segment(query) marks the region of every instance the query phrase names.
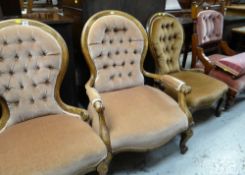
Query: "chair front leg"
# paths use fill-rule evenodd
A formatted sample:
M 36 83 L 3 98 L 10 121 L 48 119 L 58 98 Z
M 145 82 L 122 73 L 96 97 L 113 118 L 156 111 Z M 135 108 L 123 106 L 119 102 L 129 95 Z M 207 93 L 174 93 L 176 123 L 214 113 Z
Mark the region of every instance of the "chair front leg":
M 189 127 L 187 130 L 181 133 L 181 138 L 180 143 L 179 145 L 181 154 L 185 154 L 187 152 L 188 148 L 186 145 L 187 141 L 192 137 L 193 133 L 192 129 Z

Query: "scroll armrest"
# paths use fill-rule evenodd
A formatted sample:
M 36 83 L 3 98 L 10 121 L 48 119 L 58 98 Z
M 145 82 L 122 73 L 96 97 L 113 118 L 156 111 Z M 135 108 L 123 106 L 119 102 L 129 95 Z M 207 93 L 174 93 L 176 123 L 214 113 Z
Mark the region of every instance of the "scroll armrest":
M 163 75 L 155 74 L 144 71 L 144 75 L 147 77 L 157 80 L 161 82 L 168 88 L 174 89 L 175 91 L 180 92 L 184 92 L 182 93 L 186 94 L 190 93 L 191 89 L 190 87 L 185 84 L 186 83 L 172 76 L 168 75 Z
M 237 52 L 230 48 L 226 41 L 222 40 L 222 42 L 221 40 L 219 46 L 224 53 L 229 56 L 233 56 L 233 55 L 237 54 Z
M 199 47 L 197 47 L 197 55 L 200 60 L 204 66 L 205 68 L 205 73 L 208 74 L 214 67 L 210 60 L 205 54 L 203 48 Z
M 104 113 L 105 108 L 104 108 L 102 100 L 98 92 L 95 88 L 92 87 L 92 78 L 90 78 L 90 80 L 86 83 L 85 88 L 86 88 L 86 92 L 92 105 L 96 111 L 99 117 L 99 123 L 100 127 L 99 130 L 99 134 L 106 146 L 110 154 L 112 152 L 110 139 L 109 132 L 108 128 L 106 124 Z

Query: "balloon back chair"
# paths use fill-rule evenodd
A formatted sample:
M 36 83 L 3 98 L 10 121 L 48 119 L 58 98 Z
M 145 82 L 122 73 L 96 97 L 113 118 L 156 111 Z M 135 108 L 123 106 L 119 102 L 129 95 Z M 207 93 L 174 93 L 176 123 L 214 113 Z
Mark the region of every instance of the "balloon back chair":
M 94 169 L 99 165 L 103 166 L 103 161 L 107 156 L 107 150 L 105 145 L 101 139 L 85 121 L 89 119 L 87 113 L 84 109 L 77 108 L 64 104 L 61 100 L 59 93 L 61 82 L 65 73 L 68 61 L 68 52 L 67 47 L 63 39 L 56 31 L 44 24 L 36 21 L 24 19 L 13 19 L 0 22 L 0 93 L 1 95 L 0 102 L 2 113 L 0 120 L 0 170 L 1 174 L 8 175 L 17 174 L 22 175 L 41 174 L 45 175 L 85 173 Z
M 186 102 L 191 112 L 202 108 L 206 108 L 211 106 L 217 101 L 216 116 L 219 116 L 220 112 L 220 107 L 222 103 L 224 97 L 227 91 L 227 85 L 220 81 L 206 75 L 201 71 L 197 69 L 185 69 L 185 70 L 180 67 L 179 59 L 184 37 L 183 28 L 177 18 L 170 14 L 166 13 L 155 13 L 148 21 L 147 27 L 149 39 L 150 50 L 155 61 L 156 73 L 163 75 L 168 75 L 178 79 L 186 83 L 190 87 L 185 90 Z M 158 82 L 156 83 L 161 87 L 163 86 L 164 90 L 172 96 L 177 98 L 178 94 L 174 91 Z
M 192 7 L 192 16 L 194 24 L 194 32 L 192 38 L 192 67 L 203 68 L 206 74 L 208 74 L 226 83 L 229 87 L 228 96 L 226 104 L 226 107 L 230 106 L 234 101 L 236 95 L 245 90 L 245 78 L 244 74 L 234 74 L 233 71 L 237 72 L 239 68 L 241 71 L 245 70 L 245 62 L 242 60 L 245 60 L 245 53 L 238 54 L 233 50 L 229 47 L 226 41 L 222 40 L 224 20 L 224 17 L 222 13 L 214 10 L 206 10 L 200 9 L 198 5 L 194 3 Z
M 192 116 L 184 113 L 185 108 L 183 90 L 186 87 L 184 83 L 168 76 L 157 75 L 146 72 L 143 68 L 143 64 L 148 45 L 147 35 L 142 25 L 133 17 L 123 12 L 109 10 L 97 13 L 90 18 L 85 25 L 82 33 L 81 42 L 83 52 L 90 69 L 91 75 L 90 79 L 86 85 L 86 91 L 90 101 L 88 108 L 89 114 L 92 120 L 92 125 L 95 131 L 106 138 L 108 147 L 111 153 L 116 153 L 124 151 L 146 151 L 160 146 L 166 143 L 176 135 L 182 133 L 180 144 L 181 153 L 187 152 L 186 141 L 192 136 L 192 131 L 190 127 L 192 123 Z M 180 107 L 174 100 L 164 93 L 157 89 L 144 84 L 144 75 L 157 79 L 165 83 L 175 90 L 179 92 Z M 99 125 L 99 121 L 104 121 L 108 127 L 104 128 Z M 108 131 L 108 135 L 104 134 L 104 130 Z

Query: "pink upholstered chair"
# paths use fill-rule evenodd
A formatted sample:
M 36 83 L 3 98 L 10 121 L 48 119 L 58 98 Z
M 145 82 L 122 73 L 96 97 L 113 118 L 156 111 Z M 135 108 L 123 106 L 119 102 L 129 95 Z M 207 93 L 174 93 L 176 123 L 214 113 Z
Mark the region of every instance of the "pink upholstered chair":
M 89 118 L 85 109 L 76 108 L 65 104 L 60 100 L 59 90 L 68 62 L 68 54 L 67 47 L 64 41 L 56 31 L 44 24 L 36 21 L 21 19 L 13 19 L 0 22 L 0 103 L 2 111 L 0 119 L 0 174 L 5 175 L 30 175 L 37 174 L 48 175 L 85 173 L 98 168 L 99 173 L 104 174 L 103 170 L 105 166 L 104 160 L 107 156 L 107 150 L 105 145 L 100 138 L 85 121 Z
M 111 147 L 111 153 L 115 153 L 125 151 L 143 151 L 155 148 L 165 144 L 177 134 L 182 133 L 180 144 L 181 153 L 187 152 L 186 142 L 192 135 L 192 131 L 190 127 L 192 124 L 192 116 L 186 110 L 185 98 L 183 92 L 186 87 L 185 83 L 167 75 L 150 74 L 143 69 L 143 64 L 148 45 L 147 35 L 142 25 L 133 17 L 123 12 L 110 10 L 97 13 L 90 18 L 85 25 L 82 34 L 81 41 L 82 49 L 91 72 L 91 76 L 86 86 L 87 94 L 90 100 L 88 108 L 89 114 L 92 120 L 92 125 L 96 132 L 103 135 L 103 130 L 98 123 L 100 121 L 105 121 L 109 135 L 107 135 L 108 143 Z M 156 79 L 167 85 L 172 89 L 175 89 L 179 94 L 179 105 L 170 97 L 161 91 L 153 87 L 144 84 L 144 75 Z
M 230 106 L 234 102 L 235 96 L 241 92 L 245 89 L 245 76 L 243 75 L 236 77 L 233 76 L 222 69 L 216 67 L 216 65 L 220 65 L 219 62 L 224 59 L 228 59 L 227 57 L 234 56 L 230 58 L 241 60 L 245 60 L 239 58 L 244 56 L 244 54 L 238 54 L 230 48 L 226 42 L 222 40 L 224 20 L 223 15 L 219 12 L 212 10 L 199 10 L 195 3 L 192 9 L 194 22 L 194 33 L 192 39 L 192 67 L 196 67 L 204 69 L 206 73 L 212 76 L 221 80 L 229 85 L 229 89 L 226 107 Z

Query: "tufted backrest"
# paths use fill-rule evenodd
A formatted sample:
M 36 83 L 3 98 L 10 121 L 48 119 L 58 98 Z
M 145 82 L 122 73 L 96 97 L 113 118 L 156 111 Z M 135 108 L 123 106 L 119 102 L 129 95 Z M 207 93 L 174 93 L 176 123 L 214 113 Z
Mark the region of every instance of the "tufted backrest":
M 197 18 L 196 30 L 198 38 L 198 44 L 200 45 L 211 42 L 220 40 L 222 39 L 223 31 L 223 15 L 219 12 L 212 10 L 206 10 L 198 13 Z
M 51 114 L 63 113 L 63 111 L 56 102 L 55 95 L 55 90 L 57 77 L 62 67 L 62 61 L 66 55 L 62 53 L 67 52 L 65 44 L 62 46 L 57 40 L 62 38 L 55 31 L 46 25 L 32 20 L 23 20 L 18 19 L 14 20 L 1 21 L 0 25 L 0 95 L 4 100 L 9 112 L 9 116 L 5 125 L 1 128 L 5 128 L 17 123 L 36 117 Z
M 147 25 L 148 30 L 150 47 L 152 53 L 155 60 L 157 73 L 163 74 L 167 74 L 173 72 L 179 71 L 180 70 L 179 61 L 180 52 L 182 47 L 184 36 L 182 25 L 180 23 L 175 17 L 169 14 L 165 13 L 158 13 L 154 15 L 153 15 L 148 22 L 148 27 Z
M 94 87 L 100 92 L 110 91 L 144 84 L 144 79 L 141 70 L 141 60 L 143 53 L 145 49 L 146 35 L 143 28 L 139 22 L 131 16 L 130 16 L 125 13 L 117 11 L 110 12 L 108 11 L 103 11 L 94 15 L 85 25 L 83 34 L 82 39 L 83 50 L 88 61 L 90 65 L 94 66 L 94 72 L 91 73 L 96 75 Z

